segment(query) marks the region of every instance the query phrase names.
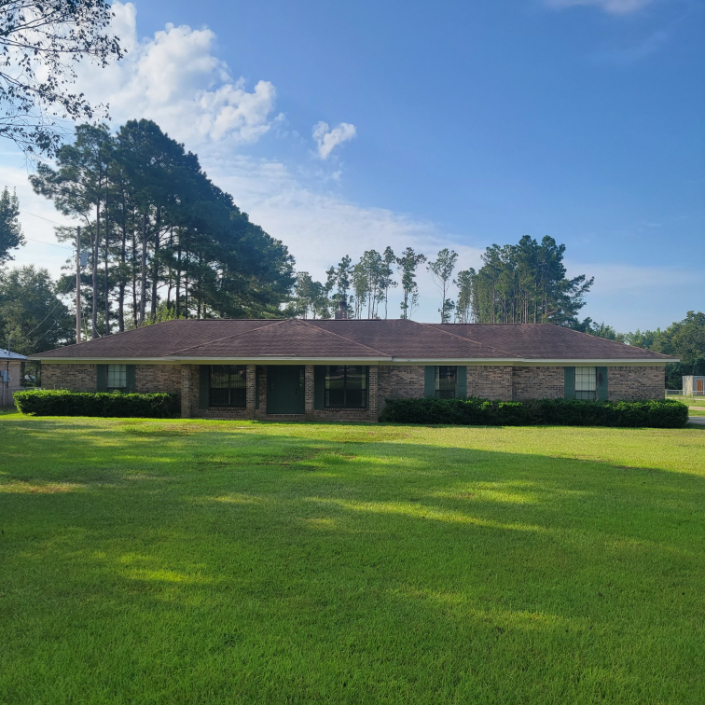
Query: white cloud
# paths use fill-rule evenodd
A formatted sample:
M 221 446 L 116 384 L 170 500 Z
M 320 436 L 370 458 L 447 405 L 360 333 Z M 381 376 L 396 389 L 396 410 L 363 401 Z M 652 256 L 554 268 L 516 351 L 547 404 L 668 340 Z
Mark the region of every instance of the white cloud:
M 331 129 L 327 123 L 321 121 L 314 126 L 312 135 L 317 144 L 319 157 L 324 160 L 327 159 L 333 149 L 338 145 L 355 137 L 356 135 L 356 127 L 352 124 L 343 122 L 336 127 Z
M 459 268 L 479 267 L 481 250 L 465 244 L 471 237 L 461 237 L 434 223 L 384 209 L 368 208 L 347 201 L 339 192 L 340 170 L 327 170 L 328 162 L 290 168 L 279 161 L 255 159 L 241 153 L 244 145 L 281 126 L 284 117 L 274 115 L 275 91 L 271 84 L 262 80 L 249 92 L 243 79 L 232 80 L 228 67 L 213 54 L 216 37 L 211 31 L 169 26 L 152 37 L 140 40 L 136 30 L 136 11 L 133 4 L 113 4 L 117 32 L 130 53 L 124 60 L 103 70 L 88 66 L 81 67 L 82 89 L 93 99 L 109 101 L 115 126 L 130 118 L 152 117 L 175 138 L 185 142 L 188 149 L 197 151 L 203 167 L 218 186 L 233 194 L 238 205 L 274 237 L 283 241 L 297 260 L 297 268 L 323 279 L 326 269 L 346 254 L 358 259 L 366 249 L 383 250 L 388 244 L 399 254 L 407 245 L 431 257 L 443 247 L 451 247 L 459 253 Z M 584 314 L 626 330 L 654 325 L 654 318 L 666 325 L 685 313 L 673 310 L 674 302 L 690 301 L 700 282 L 693 272 L 651 268 L 576 264 L 571 270 L 596 275 L 596 284 Z M 21 219 L 29 243 L 18 252 L 17 263 L 48 267 L 55 278 L 72 250 L 60 248 L 53 235 L 53 224 L 35 216 L 66 223 L 48 201 L 32 193 L 21 155 L 0 154 L 0 185 L 16 186 L 23 213 Z M 325 161 L 337 145 L 355 136 L 355 126 L 343 122 L 333 129 L 321 122 L 313 129 L 320 157 Z M 428 321 L 437 320 L 440 296 L 423 267 L 418 277 L 422 305 L 415 318 Z M 399 315 L 399 289 L 390 296 L 390 316 Z M 482 242 L 480 235 L 471 241 Z
M 578 6 L 591 6 L 596 7 L 610 14 L 617 15 L 626 15 L 640 10 L 652 2 L 652 0 L 545 0 L 545 4 L 551 8 L 560 9 Z
M 276 97 L 275 87 L 270 82 L 261 80 L 248 92 L 244 78 L 233 80 L 226 64 L 213 54 L 217 36 L 210 30 L 169 24 L 151 38 L 139 41 L 136 26 L 136 7 L 131 3 L 114 2 L 112 6 L 115 17 L 113 21 L 115 30 L 127 52 L 126 58 L 103 69 L 91 64 L 82 64 L 79 69 L 80 87 L 92 101 L 109 103 L 113 124 L 119 124 L 129 119 L 149 118 L 154 120 L 169 134 L 194 145 L 206 140 L 231 142 L 235 144 L 253 143 L 268 132 L 277 118 L 273 116 Z

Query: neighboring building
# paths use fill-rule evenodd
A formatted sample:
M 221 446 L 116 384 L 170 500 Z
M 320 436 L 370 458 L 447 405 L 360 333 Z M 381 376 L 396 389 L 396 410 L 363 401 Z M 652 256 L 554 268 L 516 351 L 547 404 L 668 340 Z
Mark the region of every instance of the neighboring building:
M 664 395 L 664 369 L 674 358 L 548 324 L 508 325 L 450 324 L 425 324 L 404 320 L 347 320 L 345 310 L 336 313 L 336 320 L 176 320 L 137 329 L 34 355 L 29 359 L 42 361 L 42 387 L 80 391 L 123 391 L 180 393 L 182 417 L 343 420 L 376 421 L 387 398 L 442 397 L 480 397 L 504 400 L 565 397 L 583 399 L 661 399 Z
M 682 396 L 705 396 L 705 376 L 683 376 L 682 381 Z
M 24 356 L 4 349 L 0 349 L 0 406 L 4 407 L 13 405 L 13 395 L 15 391 L 19 391 L 22 387 L 22 378 L 24 362 L 28 359 Z

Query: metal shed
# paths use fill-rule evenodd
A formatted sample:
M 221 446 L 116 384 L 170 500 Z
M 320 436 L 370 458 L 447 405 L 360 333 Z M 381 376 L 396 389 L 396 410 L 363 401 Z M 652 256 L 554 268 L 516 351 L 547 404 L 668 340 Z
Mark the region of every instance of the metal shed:
M 705 396 L 705 376 L 683 376 L 682 380 L 682 396 Z

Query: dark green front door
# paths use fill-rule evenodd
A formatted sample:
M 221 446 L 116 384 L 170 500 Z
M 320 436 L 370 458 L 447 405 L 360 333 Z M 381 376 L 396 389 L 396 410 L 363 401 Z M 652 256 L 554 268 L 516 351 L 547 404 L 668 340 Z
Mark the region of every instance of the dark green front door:
M 268 366 L 267 371 L 267 414 L 305 414 L 305 399 L 304 386 L 305 370 L 304 366 Z

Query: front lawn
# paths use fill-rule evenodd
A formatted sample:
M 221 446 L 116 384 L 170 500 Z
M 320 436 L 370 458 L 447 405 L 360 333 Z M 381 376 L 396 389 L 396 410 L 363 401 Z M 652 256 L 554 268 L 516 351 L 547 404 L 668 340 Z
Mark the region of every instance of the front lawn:
M 439 428 L 348 425 L 36 418 L 0 415 L 0 703 L 159 703 L 163 705 L 229 703 L 619 703 L 702 703 L 705 690 L 705 427 L 668 430 L 565 428 Z

